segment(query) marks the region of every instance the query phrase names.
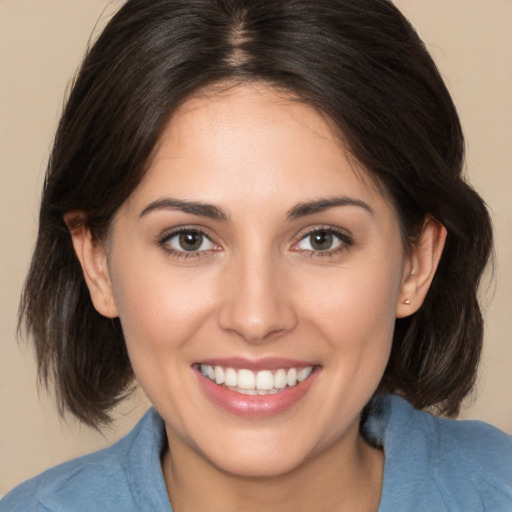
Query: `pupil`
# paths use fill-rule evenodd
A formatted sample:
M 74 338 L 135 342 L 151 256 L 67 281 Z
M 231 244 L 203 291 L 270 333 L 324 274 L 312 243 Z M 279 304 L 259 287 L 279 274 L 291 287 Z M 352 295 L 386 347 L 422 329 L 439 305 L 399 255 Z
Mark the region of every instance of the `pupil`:
M 312 247 L 316 250 L 326 250 L 330 248 L 332 244 L 333 238 L 332 234 L 325 232 L 318 232 L 311 236 L 311 243 Z
M 181 233 L 179 236 L 179 242 L 181 247 L 186 251 L 193 251 L 199 249 L 202 243 L 202 235 L 199 233 L 195 233 L 190 232 L 186 233 Z

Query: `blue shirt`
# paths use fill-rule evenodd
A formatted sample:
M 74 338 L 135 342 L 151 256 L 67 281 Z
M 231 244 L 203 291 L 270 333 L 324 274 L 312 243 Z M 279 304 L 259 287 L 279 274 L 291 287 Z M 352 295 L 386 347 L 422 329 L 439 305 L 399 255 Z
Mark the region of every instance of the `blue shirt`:
M 457 421 L 441 419 L 415 409 L 403 399 L 391 395 L 381 397 L 364 426 L 364 434 L 375 443 L 383 446 L 385 453 L 385 464 L 383 488 L 379 512 L 474 512 L 479 511 L 512 512 L 512 438 L 493 427 L 478 421 Z M 57 466 L 18 486 L 0 502 L 0 512 L 139 512 L 146 511 L 172 512 L 161 468 L 161 455 L 167 446 L 163 422 L 155 410 L 151 408 L 130 433 L 111 447 Z

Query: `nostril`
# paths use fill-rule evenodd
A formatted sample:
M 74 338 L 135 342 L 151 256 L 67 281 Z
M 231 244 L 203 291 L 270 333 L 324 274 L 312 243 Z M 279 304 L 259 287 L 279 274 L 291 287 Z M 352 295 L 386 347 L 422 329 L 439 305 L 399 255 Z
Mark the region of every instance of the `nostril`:
M 277 310 L 273 311 L 266 316 L 244 316 L 242 312 L 238 311 L 229 311 L 225 310 L 219 314 L 219 324 L 222 329 L 244 339 L 246 341 L 252 343 L 262 343 L 270 341 L 291 331 L 295 328 L 296 322 L 293 315 L 279 314 Z

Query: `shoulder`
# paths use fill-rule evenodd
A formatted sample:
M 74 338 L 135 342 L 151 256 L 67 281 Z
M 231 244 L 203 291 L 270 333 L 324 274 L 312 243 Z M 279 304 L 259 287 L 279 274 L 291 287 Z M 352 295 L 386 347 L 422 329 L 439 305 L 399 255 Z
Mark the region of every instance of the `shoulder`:
M 512 510 L 512 438 L 491 425 L 478 421 L 471 421 L 465 420 L 457 421 L 433 418 L 432 422 L 435 427 L 435 432 L 432 437 L 432 447 L 434 460 L 439 461 L 436 465 L 436 473 L 439 487 L 447 493 L 458 494 L 457 498 L 462 501 L 472 495 L 480 500 L 488 510 Z
M 71 503 L 75 500 L 90 502 L 92 491 L 99 492 L 105 487 L 114 485 L 118 487 L 123 480 L 121 459 L 117 451 L 120 445 L 115 445 L 111 448 L 64 463 L 46 471 L 35 477 L 22 483 L 9 493 L 0 502 L 0 512 L 39 511 L 53 510 L 52 503 L 66 504 Z
M 512 438 L 494 427 L 478 421 L 463 421 L 443 419 L 415 409 L 403 399 L 395 396 L 388 396 L 379 400 L 375 412 L 370 418 L 368 427 L 369 435 L 381 439 L 386 455 L 385 479 L 391 494 L 398 492 L 419 504 L 427 494 L 431 503 L 438 501 L 440 507 L 435 510 L 488 510 L 508 512 L 512 511 Z M 418 506 L 416 510 L 433 510 L 426 506 Z
M 0 512 L 13 512 L 66 510 L 80 512 L 89 512 L 93 508 L 101 505 L 101 510 L 133 510 L 131 480 L 137 477 L 133 462 L 139 459 L 141 446 L 148 442 L 156 423 L 159 419 L 155 412 L 150 410 L 129 434 L 113 445 L 103 450 L 78 458 L 55 467 L 21 484 L 5 496 L 0 502 Z

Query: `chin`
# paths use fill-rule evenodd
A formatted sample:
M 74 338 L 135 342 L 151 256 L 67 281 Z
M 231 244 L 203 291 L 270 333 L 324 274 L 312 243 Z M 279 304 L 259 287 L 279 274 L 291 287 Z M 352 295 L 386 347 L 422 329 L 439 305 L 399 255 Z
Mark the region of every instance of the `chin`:
M 276 478 L 291 473 L 323 453 L 325 449 L 336 445 L 336 438 L 332 439 L 333 433 L 324 433 L 324 437 L 317 434 L 316 437 L 307 436 L 308 429 L 304 429 L 302 436 L 298 435 L 299 427 L 295 424 L 293 429 L 279 432 L 269 430 L 256 432 L 246 431 L 231 432 L 226 436 L 207 439 L 203 439 L 204 446 L 196 446 L 196 452 L 202 459 L 207 459 L 212 466 L 224 473 L 243 478 Z M 323 438 L 324 442 L 320 447 L 317 441 L 318 437 Z
M 235 451 L 234 456 L 227 459 L 219 460 L 216 465 L 214 460 L 212 462 L 217 468 L 223 472 L 239 478 L 256 479 L 275 478 L 280 477 L 290 473 L 299 468 L 305 461 L 302 457 L 295 457 L 291 458 L 288 453 L 281 453 L 278 457 L 258 456 L 250 457 L 241 455 Z

